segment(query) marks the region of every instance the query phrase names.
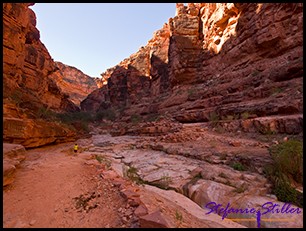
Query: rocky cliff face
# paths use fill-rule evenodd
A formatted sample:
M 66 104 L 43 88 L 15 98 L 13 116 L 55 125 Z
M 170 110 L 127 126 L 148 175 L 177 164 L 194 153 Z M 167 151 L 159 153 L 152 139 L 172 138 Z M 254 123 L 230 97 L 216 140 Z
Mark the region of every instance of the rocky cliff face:
M 155 113 L 162 114 L 168 113 L 181 122 L 203 122 L 212 120 L 212 116 L 221 121 L 226 129 L 242 129 L 246 131 L 297 133 L 302 132 L 302 113 L 303 41 L 302 37 L 303 31 L 303 5 L 298 3 L 275 4 L 229 3 L 188 3 L 188 7 L 178 3 L 176 16 L 170 19 L 161 30 L 157 31 L 147 45 L 131 56 L 103 74 L 108 80 L 107 86 L 97 90 L 88 96 L 81 104 L 82 110 L 97 111 L 111 107 L 116 108 L 122 107 L 126 109 L 120 118 L 124 120 L 135 114 L 144 115 Z
M 140 50 L 130 56 L 114 67 L 101 74 L 103 80 L 108 81 L 105 85 L 88 96 L 81 104 L 81 108 L 86 111 L 97 111 L 106 109 L 112 106 L 123 108 L 127 108 L 132 105 L 136 105 L 141 101 L 149 100 L 153 96 L 159 96 L 169 89 L 168 72 L 168 54 L 170 34 L 170 29 L 168 24 L 164 24 L 163 28 L 154 33 L 153 37 L 145 47 L 141 47 Z
M 9 99 L 18 100 L 17 94 L 24 105 L 28 104 L 35 108 L 45 105 L 52 109 L 60 111 L 67 110 L 72 111 L 78 109 L 72 102 L 68 100 L 66 95 L 61 93 L 52 76 L 56 70 L 56 66 L 43 43 L 40 40 L 40 34 L 36 27 L 36 18 L 34 12 L 28 8 L 31 4 L 9 3 L 3 5 L 3 71 L 4 99 Z
M 44 45 L 40 40 L 40 34 L 36 27 L 36 18 L 34 12 L 29 7 L 34 3 L 3 3 L 3 10 L 3 93 L 4 106 L 3 123 L 4 127 L 3 136 L 4 141 L 23 144 L 27 147 L 35 147 L 54 142 L 72 140 L 74 133 L 62 125 L 40 121 L 37 121 L 37 112 L 43 108 L 59 112 L 72 111 L 76 111 L 80 109 L 70 100 L 68 95 L 61 91 L 55 80 L 56 72 L 58 69 Z
M 102 80 L 99 78 L 94 78 L 87 75 L 78 69 L 74 67 L 64 64 L 60 62 L 55 62 L 57 70 L 54 74 L 54 79 L 61 91 L 65 94 L 69 95 L 69 99 L 75 104 L 79 106 L 81 101 L 87 97 L 90 93 L 102 86 Z

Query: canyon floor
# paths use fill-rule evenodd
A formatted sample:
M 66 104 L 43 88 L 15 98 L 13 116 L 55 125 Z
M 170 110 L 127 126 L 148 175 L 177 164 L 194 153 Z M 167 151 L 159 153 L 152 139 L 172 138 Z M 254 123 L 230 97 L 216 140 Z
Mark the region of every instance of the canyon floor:
M 257 227 L 256 219 L 250 221 L 250 216 L 238 216 L 249 220 L 237 222 L 230 220 L 236 216 L 222 220 L 220 215 L 212 213 L 207 215 L 203 208 L 210 201 L 216 201 L 223 205 L 230 201 L 232 205 L 247 204 L 254 207 L 268 201 L 272 201 L 280 203 L 274 195 L 270 194 L 270 184 L 261 174 L 263 164 L 269 162 L 269 155 L 267 147 L 283 137 L 265 137 L 264 141 L 256 140 L 241 134 L 226 134 L 208 130 L 203 124 L 185 124 L 182 128 L 170 134 L 150 136 L 144 135 L 133 136 L 129 135 L 112 136 L 104 129 L 97 127 L 92 127 L 91 137 L 77 140 L 80 150 L 76 156 L 72 151 L 73 143 L 67 143 L 26 150 L 26 158 L 17 169 L 14 182 L 5 188 L 3 192 L 3 228 L 24 227 L 60 227 L 64 228 L 73 227 L 101 228 L 116 227 L 233 227 Z M 291 222 L 261 222 L 263 227 L 303 227 L 302 215 L 291 214 Z M 270 214 L 268 218 L 288 218 L 288 214 Z M 234 164 L 247 169 L 235 169 Z
M 4 191 L 4 227 L 94 227 L 121 227 L 120 218 L 117 211 L 121 206 L 126 206 L 118 191 L 106 180 L 97 181 L 96 176 L 95 169 L 88 165 L 84 164 L 84 159 L 80 156 L 76 156 L 68 155 L 61 151 L 67 149 L 72 145 L 71 143 L 45 147 L 27 151 L 27 158 L 18 170 L 14 184 Z M 95 192 L 95 205 L 99 205 L 94 209 L 89 209 L 86 211 L 85 207 L 77 208 L 82 205 L 81 199 L 91 197 Z

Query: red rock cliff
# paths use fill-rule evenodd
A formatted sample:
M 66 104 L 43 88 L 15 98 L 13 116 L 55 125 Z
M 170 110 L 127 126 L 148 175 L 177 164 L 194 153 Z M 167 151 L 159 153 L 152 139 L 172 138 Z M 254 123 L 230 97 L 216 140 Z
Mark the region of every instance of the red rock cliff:
M 75 104 L 79 106 L 81 101 L 87 97 L 90 93 L 102 86 L 101 79 L 88 76 L 78 69 L 74 67 L 64 64 L 60 62 L 55 62 L 56 66 L 59 69 L 54 73 L 54 77 L 53 77 L 61 91 L 62 92 L 68 95 L 70 100 Z
M 52 59 L 43 43 L 40 40 L 40 34 L 36 27 L 36 18 L 34 12 L 29 7 L 34 3 L 3 3 L 3 94 L 4 103 L 3 108 L 4 112 L 3 117 L 3 140 L 6 142 L 23 144 L 26 147 L 34 147 L 56 142 L 68 141 L 73 139 L 75 133 L 61 124 L 51 123 L 37 119 L 37 113 L 40 109 L 45 108 L 59 112 L 80 110 L 70 99 L 68 95 L 63 93 L 58 87 L 54 77 L 57 68 L 55 63 Z
M 72 102 L 68 100 L 66 95 L 61 93 L 57 85 L 52 76 L 56 70 L 56 66 L 43 43 L 40 40 L 40 34 L 36 27 L 36 18 L 34 12 L 28 7 L 34 4 L 18 3 L 3 3 L 3 73 L 4 95 L 4 99 L 12 99 L 16 101 L 17 95 L 19 95 L 23 104 L 36 108 L 44 105 L 52 109 L 60 111 L 69 110 L 76 110 L 77 108 Z
M 150 113 L 169 114 L 179 121 L 184 122 L 208 121 L 213 113 L 220 119 L 228 117 L 241 118 L 247 114 L 252 120 L 239 121 L 239 126 L 246 131 L 268 129 L 276 130 L 280 132 L 291 133 L 301 132 L 302 126 L 302 118 L 303 36 L 303 4 L 299 3 L 264 4 L 248 3 L 188 3 L 188 7 L 178 3 L 176 16 L 170 19 L 163 29 L 156 32 L 153 39 L 149 41 L 147 45 L 115 67 L 110 69 L 104 74 L 108 80 L 108 85 L 92 93 L 80 104 L 83 110 L 99 110 L 123 105 L 127 108 L 120 118 L 125 120 L 129 115 L 138 114 L 145 115 Z

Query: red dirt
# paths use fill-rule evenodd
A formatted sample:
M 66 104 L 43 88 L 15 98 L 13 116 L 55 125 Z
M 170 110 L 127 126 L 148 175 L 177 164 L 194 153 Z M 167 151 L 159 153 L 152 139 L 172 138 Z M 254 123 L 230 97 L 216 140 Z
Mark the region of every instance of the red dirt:
M 93 165 L 85 165 L 86 159 L 80 156 L 73 156 L 61 151 L 70 149 L 74 144 L 61 144 L 27 151 L 27 158 L 21 165 L 16 174 L 14 183 L 3 191 L 3 228 L 20 227 L 86 227 L 90 228 L 97 227 L 124 227 L 117 209 L 126 205 L 124 199 L 120 196 L 119 191 L 111 182 L 100 178 L 97 173 L 97 167 Z M 86 197 L 88 201 L 86 204 Z M 77 208 L 82 205 L 85 206 Z

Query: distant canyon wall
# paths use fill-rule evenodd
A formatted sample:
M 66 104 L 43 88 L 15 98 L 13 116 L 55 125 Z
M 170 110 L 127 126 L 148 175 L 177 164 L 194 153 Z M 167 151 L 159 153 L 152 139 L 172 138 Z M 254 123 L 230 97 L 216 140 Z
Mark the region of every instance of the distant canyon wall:
M 85 74 L 80 70 L 76 68 L 62 63 L 57 61 L 55 64 L 57 68 L 53 76 L 53 78 L 63 93 L 69 95 L 69 98 L 75 105 L 80 106 L 80 102 L 86 98 L 89 94 L 103 85 L 102 80 L 98 78 L 91 77 Z
M 256 122 L 252 121 L 247 130 L 257 123 L 261 124 L 258 118 L 267 118 L 268 125 L 283 131 L 295 129 L 301 131 L 303 106 L 302 102 L 303 58 L 303 3 L 190 3 L 186 6 L 178 2 L 175 17 L 169 19 L 162 29 L 157 31 L 149 42 L 137 52 L 114 67 L 109 69 L 101 75 L 109 81 L 106 86 L 96 90 L 81 103 L 82 110 L 87 111 L 105 110 L 109 108 L 125 108 L 124 113 L 120 115 L 123 120 L 134 114 L 145 115 L 152 113 L 162 114 L 167 113 L 180 122 L 201 122 L 209 121 L 212 114 L 216 114 L 218 118 L 233 117 L 241 118 L 243 113 L 247 113 L 250 118 L 255 118 Z M 284 128 L 288 125 L 286 121 L 296 124 L 291 128 Z M 278 119 L 274 116 L 286 116 Z M 285 120 L 295 115 L 294 119 Z

